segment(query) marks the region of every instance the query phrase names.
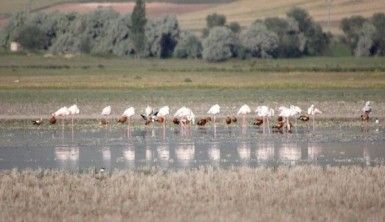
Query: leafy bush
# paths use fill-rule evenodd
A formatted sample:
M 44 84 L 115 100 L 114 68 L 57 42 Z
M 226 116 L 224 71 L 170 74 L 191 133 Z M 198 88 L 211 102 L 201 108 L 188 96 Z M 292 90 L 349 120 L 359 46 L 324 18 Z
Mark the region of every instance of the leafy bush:
M 200 58 L 202 53 L 202 45 L 200 41 L 195 35 L 190 32 L 184 32 L 178 42 L 175 48 L 174 55 L 175 57 L 180 58 Z
M 234 56 L 237 48 L 238 44 L 233 32 L 227 27 L 215 27 L 210 30 L 208 37 L 203 41 L 203 49 L 202 56 L 205 60 L 214 62 L 223 61 L 230 58 Z
M 263 23 L 254 23 L 245 30 L 240 34 L 240 41 L 242 45 L 253 57 L 269 58 L 273 56 L 275 51 L 278 46 L 278 36 L 273 32 L 268 30 Z
M 47 38 L 45 34 L 39 27 L 33 26 L 27 25 L 29 26 L 24 26 L 19 32 L 15 38 L 15 40 L 19 42 L 25 49 L 34 50 L 39 50 L 44 49 L 44 48 L 47 44 L 48 39 Z

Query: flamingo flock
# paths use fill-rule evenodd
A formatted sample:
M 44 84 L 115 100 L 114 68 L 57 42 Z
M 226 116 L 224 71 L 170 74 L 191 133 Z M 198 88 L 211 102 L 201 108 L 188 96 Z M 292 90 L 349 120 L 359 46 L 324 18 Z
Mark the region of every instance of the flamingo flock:
M 324 113 L 312 104 L 307 110 L 307 114 L 303 114 L 301 108 L 297 106 L 291 105 L 289 107 L 283 106 L 278 107 L 278 117 L 273 125 L 270 126 L 271 119 L 275 116 L 275 110 L 272 108 L 265 105 L 258 106 L 255 111 L 256 116 L 251 125 L 263 126 L 263 129 L 267 128 L 270 134 L 270 128 L 275 132 L 277 131 L 282 132 L 285 128 L 287 132 L 291 132 L 293 127 L 292 118 L 297 122 L 299 120 L 306 122 L 312 119 L 313 131 L 314 129 L 316 115 Z M 155 122 L 161 124 L 165 127 L 167 118 L 170 114 L 170 110 L 169 106 L 163 106 L 157 110 L 148 105 L 140 115 L 145 122 L 144 125 L 149 125 Z M 196 116 L 190 108 L 183 106 L 174 113 L 172 121 L 174 124 L 178 125 L 183 129 L 188 129 L 190 126 L 195 124 Z M 52 113 L 49 119 L 49 124 L 56 124 L 57 119 L 61 119 L 63 127 L 67 117 L 70 116 L 72 128 L 73 126 L 75 116 L 80 113 L 79 107 L 75 104 L 67 108 L 66 106 L 59 108 L 56 112 Z M 224 117 L 224 123 L 228 125 L 237 123 L 237 116 L 242 118 L 241 126 L 246 127 L 246 116 L 251 113 L 251 109 L 246 103 L 239 108 L 237 114 Z M 216 121 L 216 116 L 220 114 L 221 108 L 217 103 L 216 105 L 211 106 L 207 113 L 209 116 L 198 119 L 196 123 L 200 128 L 211 122 L 215 127 Z M 122 115 L 118 118 L 117 122 L 121 124 L 126 124 L 127 122 L 128 128 L 132 123 L 132 119 L 135 115 L 135 107 L 129 107 L 123 111 Z M 100 123 L 102 125 L 111 125 L 109 118 L 112 112 L 111 106 L 107 106 L 102 109 Z M 369 122 L 369 115 L 372 111 L 370 101 L 367 101 L 362 109 L 361 119 L 365 122 Z M 40 118 L 40 119 L 32 121 L 34 125 L 41 125 L 44 119 Z

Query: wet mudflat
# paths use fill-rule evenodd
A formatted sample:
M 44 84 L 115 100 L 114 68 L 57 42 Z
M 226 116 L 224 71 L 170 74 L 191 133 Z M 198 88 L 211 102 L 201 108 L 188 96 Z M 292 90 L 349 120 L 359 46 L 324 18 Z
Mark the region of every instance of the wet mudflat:
M 243 128 L 237 125 L 229 127 L 220 124 L 216 127 L 212 125 L 201 128 L 194 126 L 189 129 L 182 130 L 177 126 L 168 126 L 164 128 L 160 126 L 135 126 L 128 130 L 126 127 L 74 127 L 67 126 L 63 129 L 59 126 L 52 128 L 2 128 L 0 136 L 0 169 L 26 168 L 37 169 L 62 169 L 74 171 L 81 171 L 89 169 L 104 169 L 108 170 L 123 169 L 140 169 L 156 168 L 167 170 L 190 169 L 209 166 L 226 169 L 232 167 L 245 166 L 253 168 L 263 166 L 270 167 L 304 165 L 331 166 L 357 165 L 362 166 L 385 165 L 385 145 L 384 129 L 380 127 L 372 127 L 366 130 L 359 126 L 349 126 L 349 124 L 326 125 L 313 130 L 305 125 L 298 126 L 292 133 L 274 133 L 266 128 L 249 126 Z

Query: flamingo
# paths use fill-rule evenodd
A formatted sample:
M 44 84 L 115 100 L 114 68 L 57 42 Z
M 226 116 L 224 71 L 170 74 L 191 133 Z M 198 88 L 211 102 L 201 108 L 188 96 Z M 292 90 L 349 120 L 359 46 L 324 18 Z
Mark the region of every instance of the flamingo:
M 195 115 L 190 108 L 184 106 L 179 109 L 178 109 L 174 115 L 174 117 L 179 118 L 181 119 L 179 121 L 182 126 L 183 127 L 184 127 L 189 123 L 195 124 Z
M 163 123 L 163 127 L 165 127 L 166 121 L 166 116 L 170 114 L 169 110 L 169 106 L 164 106 L 159 109 L 159 110 L 156 114 L 156 120 L 161 123 Z
M 220 106 L 217 104 L 214 105 L 209 109 L 207 113 L 213 115 L 213 123 L 215 124 L 216 115 L 220 113 Z
M 135 111 L 134 107 L 130 107 L 126 109 L 121 116 L 118 121 L 120 123 L 124 123 L 128 121 L 128 127 L 129 127 L 131 120 L 131 118 L 134 114 L 135 116 Z
M 289 108 L 284 106 L 280 106 L 279 109 L 280 113 L 279 114 L 280 117 L 283 117 L 283 122 L 287 123 L 286 124 L 287 129 L 290 133 L 291 131 L 291 125 L 289 119 L 292 115 L 293 113 L 292 109 Z
M 141 114 L 141 116 L 145 121 L 145 125 L 149 125 L 150 123 L 154 121 L 154 117 L 156 116 L 154 113 L 154 111 L 152 107 L 151 106 L 147 106 L 145 109 L 145 113 L 143 114 Z
M 242 106 L 241 106 L 237 114 L 238 115 L 242 115 L 242 125 L 245 126 L 245 115 L 251 112 L 251 110 L 249 106 L 245 104 Z
M 56 122 L 56 117 L 65 117 L 62 120 L 62 125 L 64 128 L 64 120 L 70 113 L 67 107 L 65 106 L 60 108 L 56 111 L 57 112 L 52 113 L 50 121 L 53 124 L 57 123 Z
M 361 116 L 362 121 L 365 121 L 367 123 L 369 120 L 369 114 L 371 113 L 372 109 L 370 103 L 370 101 L 367 101 L 365 104 L 365 105 L 362 109 L 363 114 Z
M 314 131 L 315 119 L 315 115 L 318 114 L 322 114 L 322 110 L 321 112 L 317 107 L 316 109 L 313 103 L 308 109 L 307 111 L 308 115 L 312 116 L 313 128 Z
M 68 108 L 68 109 L 70 116 L 71 114 L 71 118 L 72 128 L 73 126 L 74 115 L 76 115 L 80 113 L 80 111 L 77 105 L 75 104 L 71 106 Z
M 102 126 L 103 125 L 107 125 L 109 123 L 108 120 L 107 120 L 112 111 L 111 106 L 108 106 L 104 108 L 103 109 L 101 113 L 101 114 L 103 117 L 101 121 Z
M 256 112 L 258 116 L 263 118 L 261 124 L 263 123 L 265 129 L 265 121 L 266 119 L 268 129 L 270 133 L 269 118 L 273 116 L 274 116 L 274 109 L 272 109 L 266 106 L 258 106 L 256 110 L 254 111 Z
M 298 114 L 299 116 L 302 112 L 302 109 L 300 107 L 292 105 L 290 105 L 291 112 L 291 116 L 295 118 L 296 126 L 298 122 Z M 297 133 L 297 129 L 296 127 L 296 131 Z

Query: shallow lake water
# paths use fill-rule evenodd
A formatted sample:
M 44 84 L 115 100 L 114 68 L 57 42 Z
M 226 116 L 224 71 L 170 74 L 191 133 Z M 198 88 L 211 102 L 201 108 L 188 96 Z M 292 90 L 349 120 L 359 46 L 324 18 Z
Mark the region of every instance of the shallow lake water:
M 323 127 L 314 131 L 305 127 L 296 129 L 291 133 L 273 133 L 263 129 L 250 126 L 245 128 L 237 126 L 229 127 L 221 125 L 216 127 L 210 126 L 203 128 L 193 127 L 188 130 L 182 130 L 178 127 L 136 127 L 129 130 L 125 127 L 115 128 L 91 128 L 83 129 L 79 128 L 71 129 L 71 127 L 61 128 L 0 129 L 0 169 L 27 168 L 35 169 L 39 168 L 62 169 L 78 171 L 90 169 L 135 169 L 158 168 L 167 170 L 196 168 L 206 166 L 225 168 L 241 166 L 256 167 L 265 166 L 267 167 L 305 165 L 338 166 L 349 165 L 385 165 L 385 145 L 384 130 L 380 128 L 364 131 L 359 127 Z

